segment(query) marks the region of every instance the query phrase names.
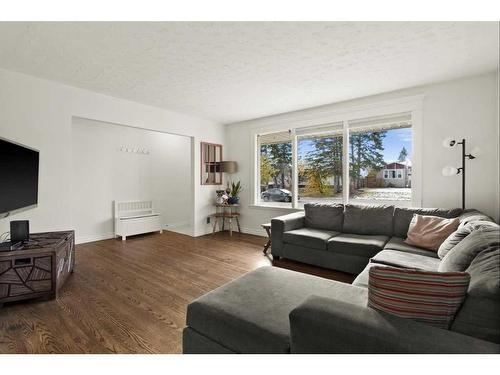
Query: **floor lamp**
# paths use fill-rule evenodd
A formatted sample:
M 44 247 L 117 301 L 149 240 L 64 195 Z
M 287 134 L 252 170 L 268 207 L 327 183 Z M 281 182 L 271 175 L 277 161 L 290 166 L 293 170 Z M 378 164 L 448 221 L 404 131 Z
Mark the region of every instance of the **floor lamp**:
M 462 209 L 465 209 L 465 185 L 466 159 L 470 160 L 474 159 L 478 156 L 480 152 L 479 148 L 474 148 L 468 155 L 466 152 L 466 141 L 467 140 L 463 139 L 459 142 L 450 138 L 448 138 L 443 141 L 443 146 L 447 148 L 452 148 L 457 145 L 461 145 L 462 151 L 462 162 L 461 167 L 457 168 L 452 166 L 447 166 L 442 169 L 443 176 L 449 177 L 458 174 L 462 173 Z

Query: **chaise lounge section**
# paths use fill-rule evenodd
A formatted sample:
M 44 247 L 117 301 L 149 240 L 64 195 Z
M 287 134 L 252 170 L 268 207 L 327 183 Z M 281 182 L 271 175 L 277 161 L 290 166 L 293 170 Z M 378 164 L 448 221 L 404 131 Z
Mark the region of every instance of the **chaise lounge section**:
M 475 210 L 405 209 L 386 207 L 370 207 L 368 216 L 378 211 L 385 215 L 392 210 L 394 218 L 390 230 L 379 234 L 372 234 L 379 222 L 361 229 L 364 233 L 349 233 L 357 236 L 345 236 L 336 241 L 330 241 L 343 233 L 330 226 L 325 229 L 312 228 L 307 213 L 295 213 L 273 220 L 273 231 L 280 226 L 282 230 L 273 234 L 273 247 L 277 242 L 282 248 L 273 249 L 273 254 L 285 257 L 297 256 L 319 266 L 322 260 L 328 260 L 328 267 L 360 273 L 351 285 L 274 267 L 261 267 L 199 298 L 188 305 L 187 325 L 183 333 L 183 353 L 500 353 L 500 228 L 491 219 Z M 375 265 L 431 271 L 464 271 L 470 274 L 471 279 L 467 295 L 449 330 L 438 328 L 376 310 L 367 306 L 369 269 Z M 408 245 L 404 242 L 410 219 L 415 212 L 460 218 L 461 225 L 449 247 L 447 256 L 442 258 L 435 252 Z M 327 238 L 319 237 L 319 233 L 338 232 Z M 324 220 L 332 220 L 331 211 L 325 214 Z M 306 234 L 312 234 L 315 240 L 307 241 Z M 321 259 L 314 256 L 318 253 L 323 254 Z M 291 236 L 286 234 L 300 229 Z M 314 255 L 306 255 L 311 250 Z M 342 229 L 346 228 L 344 219 Z

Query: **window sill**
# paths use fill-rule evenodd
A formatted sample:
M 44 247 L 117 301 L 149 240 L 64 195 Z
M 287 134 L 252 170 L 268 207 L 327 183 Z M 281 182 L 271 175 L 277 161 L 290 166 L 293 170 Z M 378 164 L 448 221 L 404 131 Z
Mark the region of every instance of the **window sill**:
M 255 205 L 249 205 L 248 208 L 253 209 L 267 210 L 284 211 L 303 211 L 303 208 L 302 208 L 282 207 L 269 205 L 257 205 L 253 204 Z

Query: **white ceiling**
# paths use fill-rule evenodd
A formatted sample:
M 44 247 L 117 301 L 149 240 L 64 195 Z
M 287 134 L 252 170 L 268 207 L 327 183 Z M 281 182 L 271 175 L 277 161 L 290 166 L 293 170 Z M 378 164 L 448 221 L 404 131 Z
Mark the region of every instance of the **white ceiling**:
M 2 22 L 0 26 L 0 67 L 135 101 L 209 118 L 224 123 L 228 123 L 340 101 L 373 94 L 494 70 L 498 64 L 498 23 L 458 22 L 411 23 L 369 22 L 346 23 L 342 22 L 261 22 L 255 23 L 221 22 L 205 23 L 201 22 L 119 23 L 114 22 L 60 23 Z

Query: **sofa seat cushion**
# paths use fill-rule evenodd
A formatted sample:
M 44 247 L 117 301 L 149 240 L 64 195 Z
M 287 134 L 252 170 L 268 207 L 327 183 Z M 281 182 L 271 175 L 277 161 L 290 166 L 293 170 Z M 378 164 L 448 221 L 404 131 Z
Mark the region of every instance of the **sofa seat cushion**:
M 342 233 L 328 240 L 328 250 L 337 253 L 369 257 L 373 256 L 383 249 L 384 246 L 389 239 L 389 236 L 379 235 L 363 235 Z
M 403 238 L 396 237 L 392 237 L 387 243 L 384 247 L 384 250 L 394 250 L 420 255 L 426 256 L 434 258 L 439 258 L 436 252 L 410 245 L 405 243 Z
M 376 255 L 371 259 L 371 263 L 374 263 L 402 268 L 407 268 L 430 271 L 438 271 L 440 260 L 437 258 L 430 257 L 412 253 L 393 250 L 383 250 Z
M 327 250 L 327 241 L 331 238 L 339 234 L 339 232 L 333 231 L 323 230 L 311 228 L 301 228 L 294 230 L 284 232 L 283 237 L 283 242 L 291 244 L 308 248 L 312 248 L 322 250 Z
M 251 272 L 223 286 L 208 293 L 189 304 L 187 311 L 187 324 L 194 330 L 229 349 L 238 353 L 288 353 L 290 349 L 290 338 L 289 313 L 311 295 L 316 295 L 331 298 L 360 306 L 367 306 L 367 290 L 350 285 L 318 277 L 278 268 L 265 266 Z
M 364 269 L 355 279 L 352 283 L 353 286 L 356 286 L 362 288 L 368 288 L 369 278 L 369 269 L 375 266 L 379 266 L 379 264 L 375 263 L 369 263 Z

